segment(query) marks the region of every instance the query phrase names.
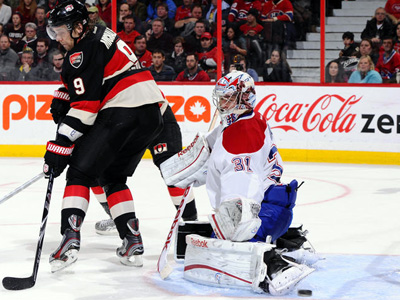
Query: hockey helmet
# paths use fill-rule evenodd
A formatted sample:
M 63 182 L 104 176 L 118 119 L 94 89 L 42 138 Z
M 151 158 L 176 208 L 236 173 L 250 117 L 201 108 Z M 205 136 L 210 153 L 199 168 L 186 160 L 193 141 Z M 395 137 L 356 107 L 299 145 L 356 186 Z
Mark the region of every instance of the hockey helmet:
M 241 71 L 232 71 L 218 80 L 213 91 L 213 102 L 216 106 L 220 114 L 222 121 L 226 127 L 236 121 L 240 114 L 253 109 L 256 101 L 254 80 L 249 74 Z
M 67 0 L 59 4 L 49 13 L 47 31 L 49 35 L 54 40 L 56 36 L 54 30 L 51 28 L 63 26 L 61 25 L 65 25 L 70 32 L 73 30 L 74 26 L 77 22 L 81 22 L 83 26 L 83 32 L 85 32 L 88 25 L 89 18 L 87 9 L 85 5 L 81 2 L 77 0 Z

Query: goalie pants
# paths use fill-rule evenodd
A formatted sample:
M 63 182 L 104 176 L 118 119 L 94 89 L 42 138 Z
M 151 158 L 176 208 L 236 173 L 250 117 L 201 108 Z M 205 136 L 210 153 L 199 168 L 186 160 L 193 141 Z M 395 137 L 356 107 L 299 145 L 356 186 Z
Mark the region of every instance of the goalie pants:
M 126 185 L 127 177 L 132 176 L 146 149 L 161 131 L 163 126 L 163 121 L 158 103 L 132 108 L 109 108 L 99 112 L 95 122 L 91 129 L 77 141 L 72 155 L 67 173 L 67 191 L 69 186 L 80 186 L 85 189 L 97 185 L 97 181 L 103 186 L 112 186 L 111 190 L 118 190 L 125 189 L 129 191 Z M 86 212 L 85 205 L 73 205 L 80 202 L 76 200 L 65 206 L 63 203 L 61 234 L 68 226 L 68 217 L 73 214 L 84 217 Z M 134 216 L 133 212 L 122 216 L 118 223 L 124 224 Z M 81 195 L 72 195 L 77 199 Z
M 271 186 L 264 194 L 264 198 L 261 204 L 261 208 L 259 216 L 262 221 L 261 225 L 255 236 L 249 241 L 254 242 L 260 241 L 265 242 L 268 235 L 272 236 L 272 243 L 281 236 L 286 233 L 293 219 L 293 212 L 292 210 L 295 205 L 297 194 L 298 183 L 296 180 L 292 180 L 289 185 L 281 185 L 283 184 Z

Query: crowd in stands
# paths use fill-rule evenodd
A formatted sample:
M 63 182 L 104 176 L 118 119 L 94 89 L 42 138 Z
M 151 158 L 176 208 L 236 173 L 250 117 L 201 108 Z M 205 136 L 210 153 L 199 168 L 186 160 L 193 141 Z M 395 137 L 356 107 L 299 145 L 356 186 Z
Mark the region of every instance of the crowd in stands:
M 116 29 L 119 36 L 134 52 L 144 67 L 148 67 L 157 81 L 206 81 L 215 80 L 217 67 L 217 0 L 118 0 Z M 287 49 L 295 49 L 296 41 L 304 40 L 307 32 L 316 32 L 316 26 L 319 26 L 319 0 L 222 0 L 222 44 L 223 54 L 221 58 L 224 74 L 234 69 L 247 70 L 256 81 L 273 82 L 292 82 L 292 71 L 285 58 Z M 63 59 L 64 49 L 48 36 L 46 30 L 46 13 L 55 7 L 58 0 L 0 0 L 0 81 L 30 80 L 43 81 L 59 80 Z M 357 71 L 351 82 L 357 81 L 364 82 L 366 66 L 361 67 L 361 61 L 367 61 L 370 71 L 375 70 L 381 75 L 383 82 L 393 82 L 399 67 L 395 62 L 400 61 L 398 58 L 400 30 L 399 21 L 400 0 L 387 0 L 386 7 L 377 9 L 375 17 L 368 21 L 359 43 L 354 41 L 354 34 L 347 32 L 343 34 L 344 49 L 338 54 L 338 59 L 326 67 L 326 82 L 348 82 L 352 72 Z M 89 14 L 90 24 L 111 27 L 112 17 L 111 0 L 79 0 L 85 2 Z M 328 10 L 339 7 L 341 0 L 328 0 Z M 377 76 L 367 76 L 369 80 Z M 392 38 L 391 46 L 388 37 Z
M 387 0 L 385 7 L 378 7 L 375 11 L 375 16 L 368 20 L 360 36 L 361 42 L 356 42 L 354 34 L 348 31 L 343 33 L 342 37 L 344 48 L 338 53 L 338 58 L 328 63 L 325 70 L 325 83 L 400 83 L 400 0 Z

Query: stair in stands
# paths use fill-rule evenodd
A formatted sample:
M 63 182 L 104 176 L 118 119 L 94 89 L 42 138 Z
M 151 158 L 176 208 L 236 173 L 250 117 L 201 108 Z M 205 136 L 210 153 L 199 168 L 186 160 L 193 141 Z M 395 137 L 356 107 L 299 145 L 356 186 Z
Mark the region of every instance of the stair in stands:
M 326 17 L 325 34 L 325 46 L 326 50 L 325 55 L 325 65 L 330 61 L 338 57 L 340 50 L 343 48 L 342 35 L 345 31 L 350 31 L 354 33 L 356 42 L 360 42 L 361 38 L 361 33 L 365 27 L 367 21 L 371 19 L 374 15 L 376 8 L 385 6 L 386 1 L 368 0 L 356 0 L 354 1 L 342 1 L 342 9 L 333 9 L 333 16 Z M 306 41 L 300 41 L 296 43 L 296 50 L 289 50 L 287 53 L 287 60 L 293 72 L 292 77 L 294 82 L 320 82 L 320 32 L 315 33 L 307 33 Z

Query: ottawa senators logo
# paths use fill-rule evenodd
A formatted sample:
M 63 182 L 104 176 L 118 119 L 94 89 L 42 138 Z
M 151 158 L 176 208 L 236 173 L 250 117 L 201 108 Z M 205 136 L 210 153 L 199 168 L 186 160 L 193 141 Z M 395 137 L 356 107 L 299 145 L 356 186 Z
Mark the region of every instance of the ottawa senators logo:
M 70 64 L 75 68 L 79 68 L 81 65 L 83 61 L 83 52 L 76 52 L 78 53 L 73 53 L 69 58 Z
M 165 143 L 161 143 L 156 145 L 155 145 L 153 149 L 154 151 L 155 156 L 156 154 L 160 154 L 167 151 L 167 144 Z

